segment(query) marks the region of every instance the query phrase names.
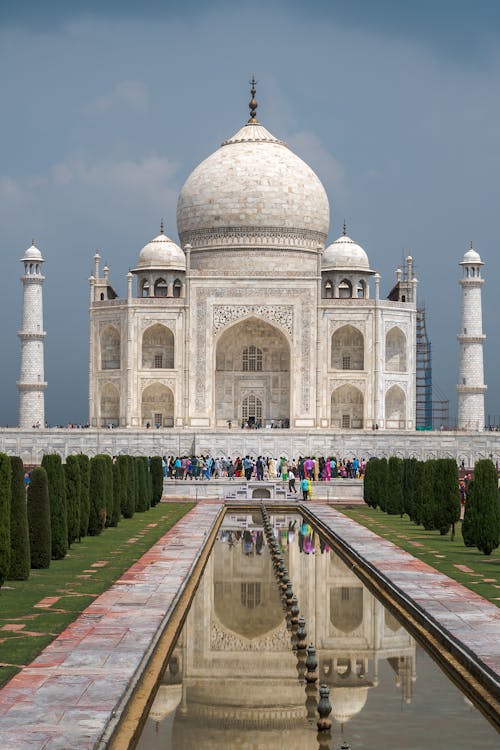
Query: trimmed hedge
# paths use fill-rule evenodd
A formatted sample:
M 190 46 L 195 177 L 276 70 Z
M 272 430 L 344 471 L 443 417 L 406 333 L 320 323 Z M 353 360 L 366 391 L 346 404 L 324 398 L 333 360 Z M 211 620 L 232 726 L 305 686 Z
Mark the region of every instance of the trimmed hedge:
M 65 557 L 68 549 L 68 532 L 66 498 L 66 481 L 62 462 L 59 454 L 45 454 L 42 459 L 41 465 L 46 470 L 47 474 L 49 492 L 52 548 L 52 559 L 61 559 Z
M 10 525 L 10 565 L 7 579 L 12 580 L 28 580 L 30 571 L 30 549 L 27 510 L 27 491 L 24 476 L 25 472 L 22 459 L 18 457 L 10 457 L 11 471 L 11 502 Z
M 10 568 L 10 557 L 11 553 L 10 530 L 11 490 L 11 465 L 9 457 L 5 453 L 0 453 L 0 587 L 6 578 Z
M 47 473 L 43 467 L 33 468 L 30 477 L 30 482 L 27 494 L 27 507 L 29 530 L 31 569 L 49 568 L 51 559 L 51 531 L 50 508 Z

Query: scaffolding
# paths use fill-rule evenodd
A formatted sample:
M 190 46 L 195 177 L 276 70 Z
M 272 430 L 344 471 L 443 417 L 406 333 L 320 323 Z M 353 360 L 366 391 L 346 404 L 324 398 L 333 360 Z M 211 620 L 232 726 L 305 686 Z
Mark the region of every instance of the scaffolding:
M 432 353 L 431 344 L 426 329 L 425 306 L 417 308 L 416 321 L 416 426 L 418 430 L 426 430 L 449 428 L 449 401 L 437 386 L 432 385 Z

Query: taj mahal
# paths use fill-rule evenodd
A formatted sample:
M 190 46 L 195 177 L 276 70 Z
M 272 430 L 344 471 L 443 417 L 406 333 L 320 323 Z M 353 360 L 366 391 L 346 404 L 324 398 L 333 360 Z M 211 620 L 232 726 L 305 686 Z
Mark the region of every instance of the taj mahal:
M 256 427 L 262 436 L 275 428 L 290 428 L 301 451 L 315 450 L 311 441 L 335 434 L 360 445 L 361 435 L 387 435 L 388 446 L 416 434 L 416 351 L 417 282 L 411 255 L 397 271 L 389 296 L 381 297 L 381 279 L 364 249 L 349 236 L 346 224 L 340 237 L 328 245 L 330 206 L 323 184 L 311 168 L 259 122 L 254 79 L 252 83 L 249 120 L 194 169 L 179 192 L 177 207 L 177 243 L 171 227 L 163 227 L 140 251 L 127 276 L 127 298 L 116 295 L 111 271 L 96 252 L 90 281 L 89 424 L 91 430 L 144 431 L 167 433 L 204 433 L 207 447 L 228 451 L 226 432 Z M 484 385 L 481 295 L 483 282 L 481 257 L 472 247 L 461 258 L 462 325 L 458 337 L 458 428 L 478 435 L 484 431 Z M 22 256 L 24 294 L 19 389 L 19 426 L 25 430 L 45 425 L 42 297 L 44 257 L 34 243 Z

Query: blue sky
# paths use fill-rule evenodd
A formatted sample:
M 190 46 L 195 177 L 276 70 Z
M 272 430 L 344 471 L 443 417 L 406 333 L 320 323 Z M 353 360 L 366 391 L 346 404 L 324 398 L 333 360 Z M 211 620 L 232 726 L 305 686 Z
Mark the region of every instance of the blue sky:
M 191 170 L 246 121 L 249 76 L 258 77 L 259 120 L 285 141 L 316 170 L 328 191 L 332 215 L 330 241 L 339 236 L 345 218 L 351 236 L 366 248 L 372 266 L 381 272 L 384 292 L 390 291 L 394 269 L 408 251 L 415 257 L 421 300 L 425 302 L 433 348 L 434 378 L 455 411 L 458 358 L 459 297 L 459 261 L 472 240 L 485 262 L 484 311 L 487 414 L 500 416 L 500 357 L 496 340 L 498 305 L 496 286 L 500 273 L 498 221 L 500 158 L 500 5 L 495 2 L 436 1 L 432 2 L 361 1 L 254 2 L 249 6 L 226 2 L 49 2 L 0 2 L 0 63 L 2 75 L 2 138 L 0 142 L 0 245 L 3 263 L 0 302 L 1 318 L 0 425 L 17 421 L 18 330 L 21 313 L 20 258 L 33 236 L 47 259 L 45 293 L 47 417 L 51 424 L 87 421 L 88 276 L 96 247 L 110 267 L 112 281 L 120 294 L 125 294 L 127 269 L 134 266 L 141 247 L 158 232 L 162 216 L 168 234 L 176 240 L 175 209 L 178 191 Z

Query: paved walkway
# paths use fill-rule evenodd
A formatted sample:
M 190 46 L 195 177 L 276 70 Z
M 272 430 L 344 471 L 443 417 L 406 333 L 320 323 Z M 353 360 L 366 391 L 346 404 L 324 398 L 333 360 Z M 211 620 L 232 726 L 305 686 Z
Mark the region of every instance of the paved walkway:
M 12 679 L 0 692 L 0 750 L 84 750 L 94 747 L 112 716 L 156 634 L 189 580 L 191 571 L 222 508 L 220 503 L 206 502 L 199 504 L 185 516 L 106 592 L 100 596 L 28 666 Z
M 411 599 L 455 639 L 467 648 L 497 676 L 497 684 L 500 690 L 500 609 L 478 595 L 418 559 L 327 505 L 316 503 L 308 503 L 307 508 L 356 552 L 376 568 L 398 589 Z

